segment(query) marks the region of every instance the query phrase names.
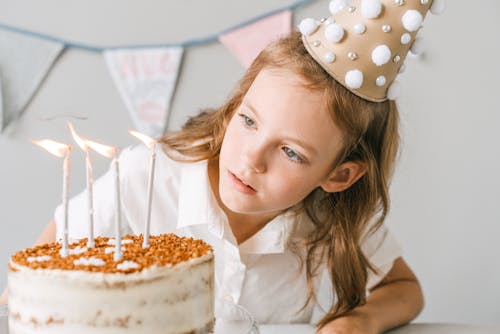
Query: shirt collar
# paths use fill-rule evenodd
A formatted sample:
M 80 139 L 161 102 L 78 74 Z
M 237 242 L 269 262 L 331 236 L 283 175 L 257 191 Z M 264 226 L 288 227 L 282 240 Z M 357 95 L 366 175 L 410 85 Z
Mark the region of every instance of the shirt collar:
M 289 215 L 286 211 L 286 213 L 279 215 L 269 222 L 264 227 L 251 237 L 240 245 L 240 251 L 243 253 L 260 254 L 283 253 L 286 247 L 286 242 L 288 238 L 289 232 L 290 219 L 288 217 Z
M 249 239 L 240 245 L 240 251 L 247 253 L 260 254 L 281 253 L 285 252 L 290 246 L 293 243 L 299 242 L 301 244 L 305 241 L 314 227 L 304 210 L 297 212 L 297 208 L 292 208 L 277 216 L 253 236 Z

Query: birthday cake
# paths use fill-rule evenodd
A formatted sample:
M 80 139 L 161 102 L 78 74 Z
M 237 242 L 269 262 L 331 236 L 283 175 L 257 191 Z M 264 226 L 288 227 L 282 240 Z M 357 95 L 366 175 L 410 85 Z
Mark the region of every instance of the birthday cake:
M 214 321 L 214 284 L 213 249 L 202 241 L 169 234 L 150 236 L 148 249 L 142 247 L 143 236 L 126 235 L 122 240 L 122 259 L 114 262 L 115 239 L 97 237 L 93 248 L 86 248 L 86 238 L 69 245 L 69 255 L 63 258 L 60 254 L 61 243 L 50 243 L 19 251 L 11 257 L 8 276 L 9 302 L 9 333 L 168 333 L 205 333 L 212 329 Z

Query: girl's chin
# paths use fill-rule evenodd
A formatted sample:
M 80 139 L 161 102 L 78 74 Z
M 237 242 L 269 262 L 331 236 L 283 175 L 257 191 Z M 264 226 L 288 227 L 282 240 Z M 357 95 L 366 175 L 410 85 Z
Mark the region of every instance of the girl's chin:
M 248 214 L 252 213 L 252 209 L 248 207 L 248 203 L 242 203 L 236 199 L 234 198 L 225 198 L 221 193 L 221 200 L 225 207 L 231 211 L 235 213 L 239 213 L 244 214 L 242 213 Z
M 243 204 L 242 200 L 234 198 L 225 198 L 221 193 L 221 200 L 224 206 L 230 211 L 236 214 L 245 215 L 264 216 L 268 216 L 273 217 L 286 210 L 286 208 L 282 210 L 274 210 L 270 208 L 266 207 L 256 206 L 250 206 L 247 200 Z
M 241 214 L 249 214 L 247 215 L 257 214 L 261 211 L 260 208 L 255 207 L 250 205 L 252 203 L 249 203 L 243 199 L 236 198 L 233 196 L 224 196 L 224 194 L 221 194 L 221 200 L 224 206 L 232 212 L 234 213 Z

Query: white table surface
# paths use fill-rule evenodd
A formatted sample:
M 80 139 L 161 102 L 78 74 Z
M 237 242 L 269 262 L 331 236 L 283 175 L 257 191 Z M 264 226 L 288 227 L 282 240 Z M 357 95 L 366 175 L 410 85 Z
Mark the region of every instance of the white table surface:
M 465 325 L 453 324 L 411 324 L 389 332 L 391 334 L 500 334 L 500 327 L 489 327 Z M 308 325 L 261 325 L 259 328 L 261 334 L 315 334 L 315 327 Z M 0 334 L 8 334 L 7 323 L 7 316 L 0 316 Z M 215 333 L 218 334 L 238 334 L 236 333 Z
M 496 327 L 477 326 L 454 324 L 410 324 L 394 330 L 387 332 L 387 334 L 465 334 L 500 334 L 500 326 Z M 261 334 L 314 334 L 315 330 L 313 326 L 305 325 L 261 325 L 259 328 Z

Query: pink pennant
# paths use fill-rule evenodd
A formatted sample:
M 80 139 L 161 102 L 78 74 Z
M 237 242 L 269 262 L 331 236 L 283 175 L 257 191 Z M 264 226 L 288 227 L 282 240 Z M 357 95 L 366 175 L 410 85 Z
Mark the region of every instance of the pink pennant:
M 220 36 L 219 40 L 225 47 L 231 51 L 246 69 L 262 50 L 266 46 L 272 41 L 291 32 L 292 13 L 289 9 L 245 26 L 241 28 L 227 33 Z

